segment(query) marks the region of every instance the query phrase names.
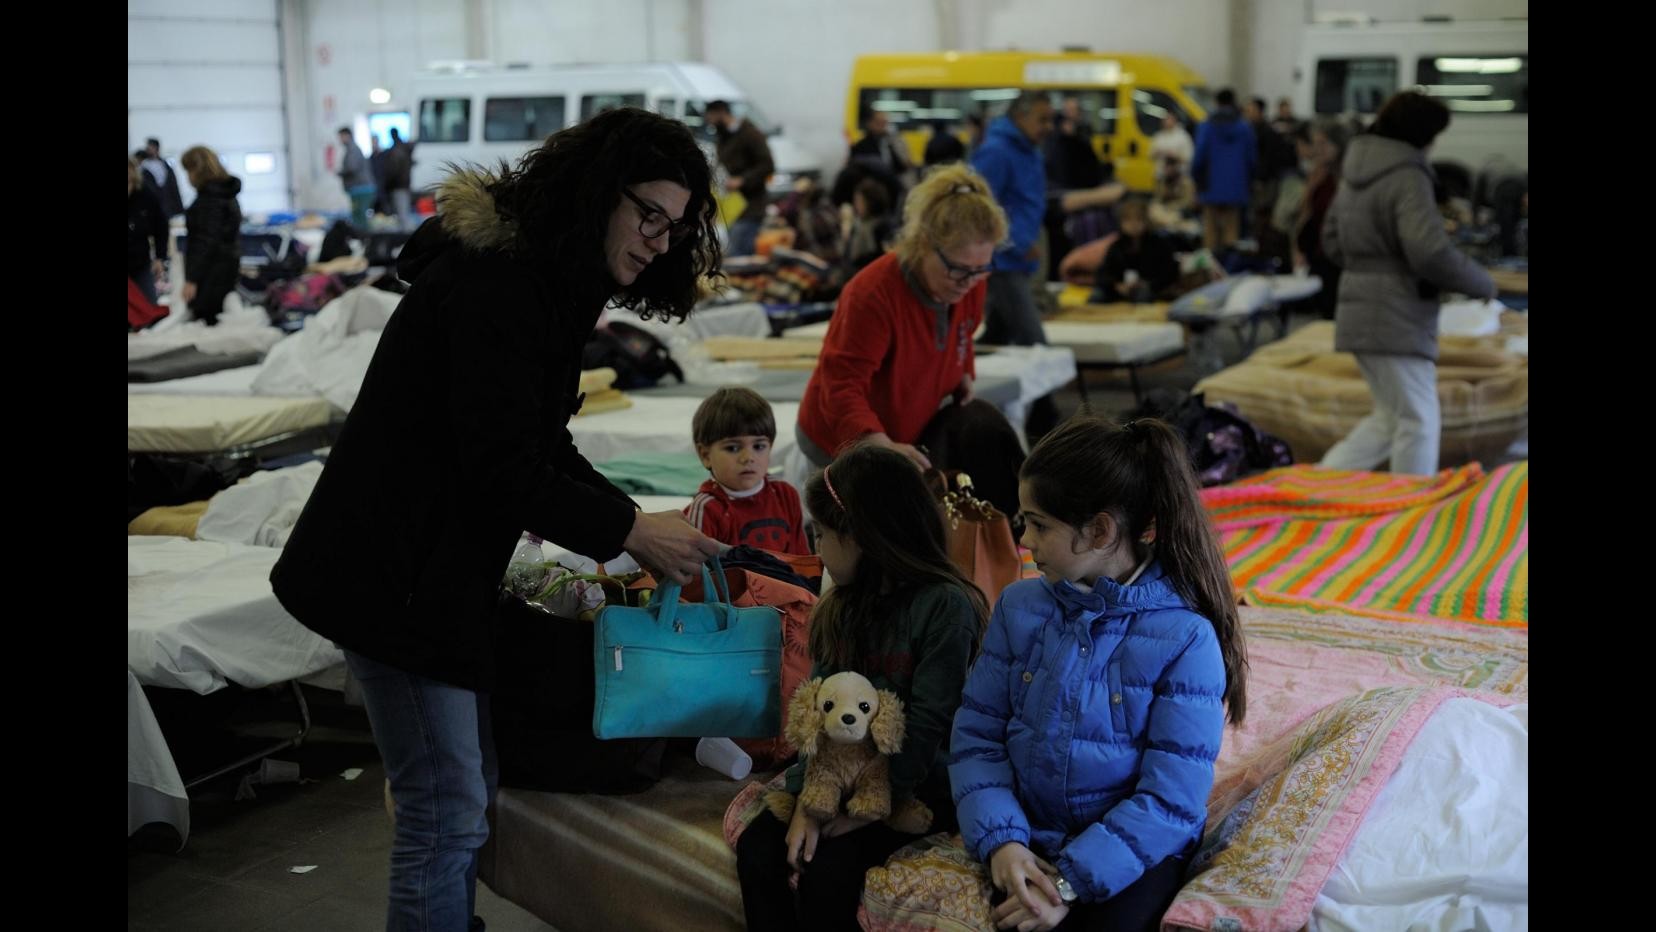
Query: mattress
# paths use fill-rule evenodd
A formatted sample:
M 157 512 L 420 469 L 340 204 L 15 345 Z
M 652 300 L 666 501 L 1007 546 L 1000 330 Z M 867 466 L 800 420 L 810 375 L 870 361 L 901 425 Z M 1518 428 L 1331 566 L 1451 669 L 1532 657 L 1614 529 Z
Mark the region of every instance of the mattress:
M 191 453 L 221 451 L 329 424 L 334 407 L 323 397 L 294 398 L 128 394 L 128 450 L 135 452 Z
M 650 790 L 629 797 L 550 793 L 503 788 L 497 796 L 494 827 L 480 861 L 479 878 L 498 894 L 526 909 L 554 927 L 588 932 L 638 932 L 669 929 L 678 932 L 737 932 L 745 928 L 734 854 L 722 838 L 724 810 L 743 785 L 698 765 L 679 752 L 667 755 L 664 778 Z
M 262 365 L 249 365 L 157 382 L 127 382 L 128 394 L 208 395 L 217 396 L 252 396 L 254 382 L 261 370 Z
M 165 381 L 206 374 L 223 370 L 254 366 L 259 362 L 262 354 L 251 351 L 225 354 L 205 353 L 191 345 L 136 360 L 128 360 L 128 382 L 148 383 Z
M 1287 441 L 1299 462 L 1316 462 L 1372 410 L 1372 395 L 1357 366 L 1354 355 L 1333 351 L 1334 323 L 1320 320 L 1307 325 L 1284 339 L 1258 348 L 1247 360 L 1201 380 L 1194 389 L 1210 403 L 1229 402 L 1260 428 Z M 1502 333 L 1480 338 L 1442 337 L 1437 372 L 1441 417 L 1440 467 L 1498 459 L 1527 429 L 1528 389 L 1527 357 L 1506 349 L 1521 328 L 1527 332 L 1527 322 L 1503 317 Z
M 1170 304 L 1163 302 L 1144 303 L 1140 304 L 1117 302 L 1116 303 L 1063 305 L 1058 313 L 1047 320 L 1045 325 L 1049 327 L 1056 322 L 1125 322 L 1158 323 L 1167 322 Z
M 1108 364 L 1121 365 L 1146 363 L 1183 349 L 1185 345 L 1184 328 L 1172 323 L 1124 322 L 1076 322 L 1053 320 L 1043 324 L 1048 344 L 1071 348 L 1078 364 Z

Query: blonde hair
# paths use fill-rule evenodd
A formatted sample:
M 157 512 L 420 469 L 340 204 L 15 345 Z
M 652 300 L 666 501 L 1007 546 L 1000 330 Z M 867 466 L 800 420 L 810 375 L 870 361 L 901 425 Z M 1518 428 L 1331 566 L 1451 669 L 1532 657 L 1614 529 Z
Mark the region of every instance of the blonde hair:
M 997 203 L 985 179 L 967 165 L 959 163 L 937 167 L 908 193 L 903 209 L 903 223 L 892 248 L 904 266 L 915 269 L 930 250 L 957 247 L 964 243 L 990 241 L 999 244 L 1008 236 L 1009 228 L 1005 213 Z
M 186 172 L 191 187 L 200 188 L 206 181 L 228 179 L 230 176 L 214 151 L 207 147 L 198 145 L 187 149 L 180 158 L 180 163 Z

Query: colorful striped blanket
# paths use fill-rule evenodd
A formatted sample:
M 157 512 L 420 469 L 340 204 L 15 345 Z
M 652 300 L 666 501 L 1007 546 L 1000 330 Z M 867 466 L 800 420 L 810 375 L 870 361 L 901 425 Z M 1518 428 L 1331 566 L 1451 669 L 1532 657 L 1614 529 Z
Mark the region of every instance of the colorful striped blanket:
M 1309 466 L 1283 467 L 1229 486 L 1203 490 L 1202 497 L 1218 531 L 1237 591 L 1251 604 L 1348 613 L 1399 621 L 1456 621 L 1510 627 L 1528 627 L 1527 461 L 1502 466 L 1487 474 L 1475 463 L 1427 477 L 1330 470 Z

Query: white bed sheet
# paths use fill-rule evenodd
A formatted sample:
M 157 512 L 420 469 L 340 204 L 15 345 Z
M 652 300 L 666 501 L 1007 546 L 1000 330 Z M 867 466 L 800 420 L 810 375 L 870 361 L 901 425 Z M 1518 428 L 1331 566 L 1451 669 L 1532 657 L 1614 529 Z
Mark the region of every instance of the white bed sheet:
M 268 576 L 281 551 L 274 548 L 156 536 L 128 536 L 128 640 L 129 668 L 141 683 L 211 693 L 232 683 L 253 689 L 308 676 L 343 662 L 343 654 L 330 642 L 299 624 L 275 599 Z
M 270 324 L 267 313 L 261 308 L 244 304 L 233 290 L 228 296 L 216 326 L 208 327 L 201 322 L 188 318 L 188 311 L 177 304 L 172 305 L 170 313 L 152 327 L 128 335 L 128 360 L 132 361 L 191 346 L 204 353 L 222 355 L 247 352 L 265 353 L 284 337 L 279 329 Z
M 142 687 L 129 667 L 128 676 L 128 749 L 127 766 L 128 832 L 129 836 L 144 825 L 157 822 L 172 825 L 183 839 L 187 839 L 190 825 L 187 790 Z
M 1063 346 L 1038 345 L 1003 347 L 988 355 L 978 354 L 974 360 L 978 381 L 993 377 L 1015 378 L 1020 386 L 1018 398 L 1001 405 L 1001 410 L 1022 437 L 1029 407 L 1034 401 L 1073 381 L 1077 374 L 1076 358 L 1073 349 Z
M 267 577 L 281 550 L 170 537 L 128 536 L 128 749 L 127 772 L 129 834 L 151 821 L 171 824 L 185 840 L 189 833 L 188 797 L 180 774 L 141 686 L 146 685 L 187 689 L 204 695 L 233 683 L 253 688 L 309 677 L 343 666 L 343 652 L 290 617 L 274 597 Z
M 1048 343 L 1072 349 L 1076 363 L 1129 363 L 1146 361 L 1185 346 L 1184 328 L 1174 323 L 1048 321 L 1043 324 Z
M 197 523 L 196 536 L 198 540 L 279 548 L 284 546 L 323 469 L 323 462 L 312 461 L 290 467 L 255 472 L 234 485 L 215 494 Z
M 703 399 L 697 398 L 632 395 L 633 407 L 573 418 L 568 425 L 576 446 L 589 462 L 598 463 L 641 452 L 693 452 L 690 426 L 693 416 Z M 776 423 L 777 433 L 772 462 L 781 462 L 786 451 L 795 445 L 794 430 L 799 407 L 798 402 L 774 402 L 772 407 Z
M 402 298 L 398 295 L 361 285 L 332 300 L 306 322 L 304 327 L 271 349 L 252 385 L 252 393 L 263 396 L 302 396 L 319 395 L 328 399 L 340 411 L 348 412 L 358 394 L 385 324 Z
M 1528 928 L 1528 704 L 1502 709 L 1468 697 L 1447 700 L 1414 738 L 1400 766 L 1376 798 L 1347 851 L 1317 898 L 1309 928 L 1313 932 L 1503 932 Z

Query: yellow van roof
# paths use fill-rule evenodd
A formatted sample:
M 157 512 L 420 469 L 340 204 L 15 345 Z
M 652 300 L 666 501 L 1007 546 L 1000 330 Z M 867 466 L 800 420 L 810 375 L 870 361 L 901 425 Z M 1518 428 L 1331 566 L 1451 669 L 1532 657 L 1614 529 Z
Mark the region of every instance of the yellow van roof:
M 949 87 L 980 87 L 988 84 L 1023 87 L 1061 87 L 1108 86 L 1145 80 L 1178 85 L 1206 85 L 1203 76 L 1174 58 L 1159 55 L 1103 52 L 990 51 L 975 52 L 949 52 L 868 54 L 857 57 L 853 65 L 852 83 L 864 86 Z

